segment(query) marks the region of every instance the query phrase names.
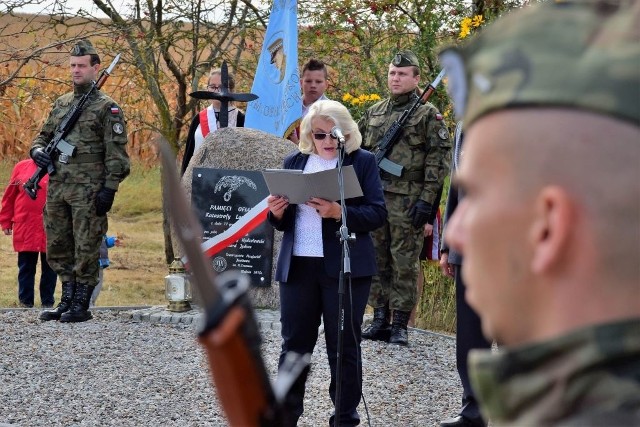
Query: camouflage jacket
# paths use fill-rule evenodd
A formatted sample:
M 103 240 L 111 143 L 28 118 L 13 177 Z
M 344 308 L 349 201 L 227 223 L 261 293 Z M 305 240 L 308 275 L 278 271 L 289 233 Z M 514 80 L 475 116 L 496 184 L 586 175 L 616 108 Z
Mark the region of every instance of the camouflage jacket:
M 477 350 L 470 354 L 471 380 L 484 417 L 490 419 L 493 425 L 535 426 L 640 425 L 640 318 L 581 329 L 556 339 L 502 351 L 498 354 Z
M 392 161 L 405 167 L 400 179 L 381 170 L 381 175 L 384 191 L 416 196 L 433 206 L 437 194 L 449 170 L 451 144 L 447 127 L 436 107 L 428 103 L 418 108 L 403 129 L 402 135 L 387 157 Z M 415 102 L 418 96 L 412 93 L 386 99 L 375 104 L 367 110 L 358 125 L 363 138 L 363 148 L 372 151 L 394 121 Z
M 129 174 L 130 164 L 126 150 L 127 138 L 126 123 L 121 109 L 111 98 L 97 90 L 91 96 L 76 123 L 64 139 L 70 144 L 76 147 L 76 154 L 65 165 L 54 155 L 55 174 L 50 177 L 50 186 L 58 182 L 85 184 L 103 182 L 105 187 L 117 190 L 120 182 Z M 90 89 L 91 85 L 74 86 L 74 91 L 59 97 L 54 103 L 48 118 L 32 144 L 32 148 L 45 147 L 54 135 L 57 127 L 74 102 Z

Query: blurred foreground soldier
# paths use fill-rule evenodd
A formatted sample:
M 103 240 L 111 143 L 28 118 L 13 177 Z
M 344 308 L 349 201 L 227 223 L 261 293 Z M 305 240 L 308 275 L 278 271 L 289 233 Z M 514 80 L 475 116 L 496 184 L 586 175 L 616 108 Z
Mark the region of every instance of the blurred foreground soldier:
M 611 426 L 640 425 L 640 32 L 640 1 L 577 1 L 537 3 L 498 21 L 458 51 L 449 49 L 440 56 L 449 76 L 454 104 L 464 106 L 465 150 L 458 173 L 458 184 L 465 193 L 444 233 L 450 246 L 464 255 L 462 267 L 468 302 L 481 316 L 483 333 L 506 347 L 497 354 L 476 350 L 470 354 L 471 380 L 483 413 L 495 425 L 606 425 Z
M 55 309 L 41 313 L 40 320 L 59 320 L 65 322 L 83 322 L 93 317 L 88 310 L 91 294 L 98 281 L 99 269 L 99 250 L 103 237 L 107 230 L 107 212 L 111 209 L 119 184 L 129 173 L 129 160 L 126 150 L 127 136 L 124 117 L 120 108 L 111 98 L 96 89 L 82 112 L 78 121 L 64 139 L 77 149 L 75 156 L 67 158 L 60 156 L 50 157 L 43 151 L 65 114 L 80 97 L 89 91 L 98 75 L 100 59 L 95 49 L 88 40 L 80 40 L 71 51 L 70 67 L 74 90 L 57 99 L 47 120 L 32 145 L 31 156 L 39 167 L 45 168 L 52 160 L 57 172 L 50 177 L 45 212 L 45 225 L 47 236 L 47 260 L 62 281 L 61 302 Z
M 364 339 L 381 340 L 400 345 L 408 345 L 407 327 L 410 315 L 417 301 L 416 285 L 418 274 L 419 257 L 424 239 L 424 224 L 432 224 L 435 217 L 434 209 L 438 209 L 437 195 L 448 172 L 450 148 L 449 133 L 441 115 L 434 105 L 427 103 L 418 108 L 402 130 L 402 134 L 387 158 L 403 167 L 402 175 L 398 177 L 380 169 L 388 218 L 384 225 L 373 233 L 376 249 L 378 276 L 374 276 L 368 303 L 374 310 L 374 320 L 361 334 Z M 419 96 L 416 92 L 420 79 L 419 60 L 413 52 L 404 49 L 394 56 L 388 68 L 388 85 L 390 97 L 375 104 L 367 110 L 358 125 L 363 137 L 363 147 L 369 150 L 375 149 L 385 133 L 398 118 L 416 102 Z M 393 322 L 388 324 L 393 312 Z

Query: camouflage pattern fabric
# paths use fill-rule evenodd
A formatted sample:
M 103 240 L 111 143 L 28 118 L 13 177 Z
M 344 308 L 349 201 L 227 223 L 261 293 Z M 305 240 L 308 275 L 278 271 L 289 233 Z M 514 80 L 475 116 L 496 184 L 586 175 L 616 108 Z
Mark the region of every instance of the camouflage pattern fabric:
M 388 156 L 390 160 L 404 167 L 403 176 L 399 178 L 382 174 L 384 192 L 416 196 L 432 205 L 443 182 L 442 165 L 449 165 L 451 146 L 448 129 L 437 108 L 429 103 L 418 108 L 403 130 L 403 134 Z M 362 147 L 370 151 L 374 149 L 392 123 L 400 117 L 405 110 L 409 108 L 418 96 L 414 94 L 409 95 L 405 94 L 391 99 L 386 99 L 370 107 L 358 124 L 363 140 Z M 419 175 L 420 179 L 406 178 L 413 175 Z
M 45 214 L 45 226 L 47 234 L 47 260 L 63 281 L 73 280 L 95 286 L 98 280 L 98 253 L 102 237 L 107 231 L 107 216 L 99 217 L 95 215 L 95 195 L 103 186 L 117 190 L 120 182 L 129 174 L 130 164 L 126 149 L 127 138 L 126 123 L 121 109 L 111 98 L 97 90 L 87 104 L 74 127 L 64 139 L 76 148 L 78 153 L 65 164 L 54 157 L 55 174 L 50 177 Z M 43 147 L 48 143 L 65 114 L 76 100 L 90 89 L 91 84 L 74 87 L 74 92 L 63 95 L 55 101 L 50 114 L 42 129 L 34 141 L 32 148 Z
M 524 8 L 497 21 L 461 48 L 446 49 L 440 54 L 449 78 L 448 85 L 455 105 L 464 111 L 465 128 L 471 126 L 478 118 L 495 110 L 518 107 L 557 106 L 602 113 L 640 125 L 640 36 L 638 32 L 640 25 L 640 2 L 635 0 L 566 0 L 562 1 L 548 1 Z
M 430 205 L 434 204 L 438 192 L 449 170 L 451 144 L 447 127 L 438 110 L 432 104 L 427 103 L 418 108 L 403 130 L 403 134 L 388 156 L 390 160 L 405 167 L 401 178 L 381 172 L 385 201 L 389 214 L 385 225 L 374 232 L 373 236 L 377 254 L 378 276 L 374 276 L 368 304 L 375 308 L 383 307 L 388 303 L 391 310 L 412 311 L 416 301 L 416 282 L 418 275 L 418 258 L 423 240 L 422 229 L 416 229 L 411 224 L 412 220 L 407 215 L 408 210 L 418 199 L 422 199 Z M 397 118 L 414 103 L 418 96 L 412 93 L 393 97 L 375 104 L 367 110 L 358 125 L 363 138 L 363 148 L 373 150 L 386 131 Z
M 418 260 L 424 238 L 422 228 L 415 229 L 412 225 L 412 220 L 407 215 L 409 209 L 416 201 L 418 197 L 392 193 L 384 193 L 388 216 L 387 220 L 383 226 L 375 230 L 372 234 L 375 246 L 378 275 L 373 277 L 368 303 L 371 307 L 378 308 L 388 305 L 393 310 L 409 312 L 413 309 L 417 300 L 416 286 L 418 274 Z
M 496 355 L 487 350 L 473 350 L 469 358 L 472 386 L 477 393 L 483 415 L 495 425 L 539 426 L 558 425 L 576 426 L 597 425 L 640 426 L 640 318 L 586 328 L 556 339 L 512 349 L 502 350 Z
M 407 50 L 401 50 L 396 53 L 392 60 L 392 64 L 397 67 L 401 67 L 414 66 L 419 68 L 420 64 L 418 59 L 414 52 Z
M 86 39 L 81 39 L 75 44 L 70 53 L 70 57 L 71 56 L 99 55 L 90 41 Z
M 47 197 L 47 202 L 45 208 L 45 228 L 47 236 L 47 260 L 54 271 L 58 273 L 62 282 L 73 280 L 93 286 L 97 285 L 99 272 L 99 249 L 103 235 L 107 232 L 108 226 L 107 216 L 95 216 L 95 193 L 101 188 L 101 184 L 59 184 L 49 186 Z

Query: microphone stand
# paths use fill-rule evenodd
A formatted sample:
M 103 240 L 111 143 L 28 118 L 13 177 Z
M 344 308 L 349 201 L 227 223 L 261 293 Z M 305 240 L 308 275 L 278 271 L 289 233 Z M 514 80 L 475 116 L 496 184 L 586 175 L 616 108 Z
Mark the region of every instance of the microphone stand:
M 346 223 L 346 209 L 344 191 L 344 180 L 342 168 L 345 154 L 345 142 L 344 138 L 338 137 L 338 182 L 340 194 L 341 214 L 341 225 L 338 233 L 342 247 L 342 260 L 339 278 L 338 299 L 338 311 L 339 315 L 338 324 L 339 326 L 337 348 L 336 377 L 335 408 L 334 426 L 339 427 L 340 421 L 340 409 L 342 370 L 342 362 L 344 327 L 345 318 L 344 311 L 345 278 L 350 282 L 351 274 L 349 242 L 355 240 L 355 236 L 350 236 Z

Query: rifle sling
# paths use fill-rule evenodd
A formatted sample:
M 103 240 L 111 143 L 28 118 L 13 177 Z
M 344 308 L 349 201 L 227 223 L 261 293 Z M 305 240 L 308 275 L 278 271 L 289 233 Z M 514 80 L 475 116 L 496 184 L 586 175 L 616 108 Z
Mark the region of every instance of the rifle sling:
M 398 177 L 389 173 L 385 171 L 381 170 L 380 175 L 382 180 L 391 181 L 403 181 L 420 182 L 424 182 L 424 171 L 403 171 L 402 176 Z

